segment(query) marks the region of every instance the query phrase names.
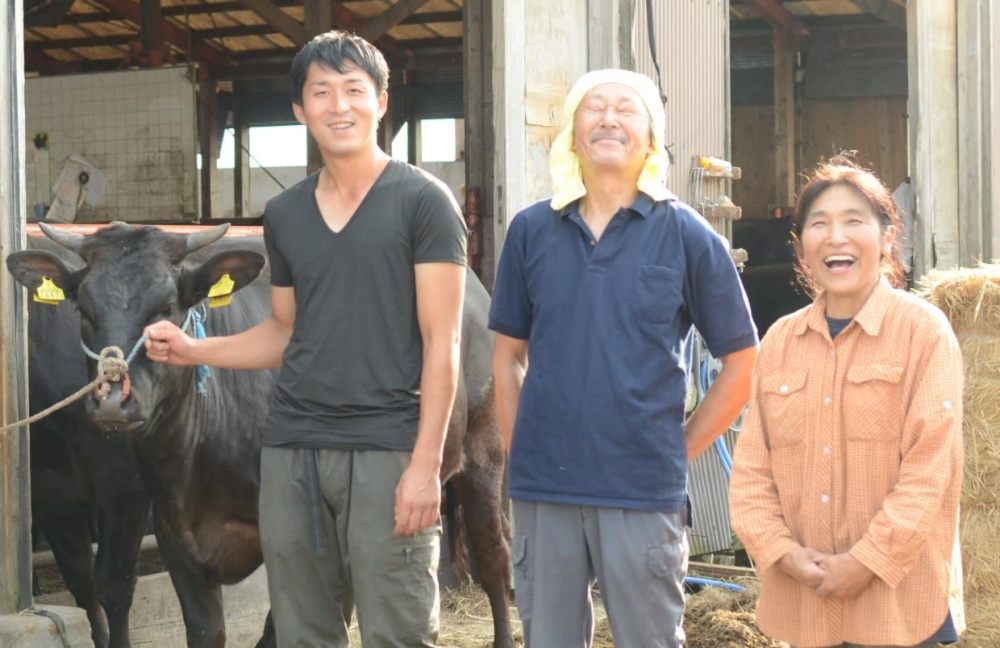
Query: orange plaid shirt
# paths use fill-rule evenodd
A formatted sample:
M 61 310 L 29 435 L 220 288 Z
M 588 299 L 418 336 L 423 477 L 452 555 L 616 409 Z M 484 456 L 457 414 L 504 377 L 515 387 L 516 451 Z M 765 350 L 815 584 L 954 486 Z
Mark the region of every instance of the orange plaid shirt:
M 755 562 L 762 587 L 757 609 L 757 623 L 762 632 L 800 647 L 829 646 L 846 642 L 871 645 L 913 645 L 927 640 L 942 624 L 950 608 L 958 632 L 965 628 L 957 528 L 962 475 L 962 414 L 963 364 L 959 346 L 946 318 L 939 310 L 916 297 L 891 287 L 883 278 L 854 320 L 831 341 L 822 294 L 813 305 L 780 320 L 765 335 L 757 361 L 749 409 L 735 451 L 730 491 L 731 524 Z M 788 577 L 774 563 L 800 545 L 833 554 L 848 552 L 877 575 L 860 595 L 852 599 L 816 597 L 815 591 Z

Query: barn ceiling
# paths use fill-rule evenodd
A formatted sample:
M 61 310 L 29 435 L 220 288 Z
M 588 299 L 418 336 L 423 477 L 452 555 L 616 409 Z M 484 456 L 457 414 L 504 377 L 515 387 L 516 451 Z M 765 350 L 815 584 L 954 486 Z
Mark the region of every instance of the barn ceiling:
M 328 20 L 334 27 L 355 31 L 377 42 L 393 66 L 415 66 L 420 61 L 461 60 L 463 0 L 24 0 L 25 70 L 30 73 L 51 75 L 197 62 L 204 77 L 231 78 L 285 75 L 291 57 L 310 36 L 309 26 Z M 842 46 L 877 47 L 905 35 L 905 0 L 730 0 L 731 28 L 736 49 L 768 48 L 773 34 L 788 38 L 793 45 L 806 48 L 831 39 Z
M 303 24 L 318 24 L 317 16 L 328 9 L 331 26 L 360 33 L 378 44 L 393 66 L 404 65 L 418 56 L 447 52 L 460 54 L 462 39 L 462 0 L 290 0 L 25 0 L 24 15 L 25 67 L 28 72 L 55 74 L 122 69 L 197 61 L 205 69 L 202 74 L 218 76 L 265 74 L 269 65 L 281 66 L 284 74 L 292 56 L 312 35 Z

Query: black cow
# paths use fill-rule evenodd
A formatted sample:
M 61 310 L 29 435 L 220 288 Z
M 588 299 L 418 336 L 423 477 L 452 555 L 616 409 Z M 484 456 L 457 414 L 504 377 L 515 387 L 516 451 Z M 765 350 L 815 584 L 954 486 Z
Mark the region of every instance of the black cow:
M 87 612 L 96 648 L 125 648 L 129 647 L 128 622 L 137 577 L 136 564 L 149 509 L 149 500 L 139 476 L 137 463 L 126 438 L 101 435 L 85 417 L 82 403 L 78 401 L 31 425 L 30 462 L 33 537 L 44 534 L 75 603 Z M 79 343 L 80 319 L 72 304 L 46 305 L 30 301 L 29 306 L 29 376 L 30 410 L 33 414 L 63 399 L 90 381 L 86 359 Z M 63 249 L 46 239 L 31 238 L 28 247 L 56 252 Z M 92 535 L 99 545 L 96 561 L 91 546 Z
M 220 586 L 246 577 L 261 564 L 257 505 L 261 430 L 273 388 L 274 372 L 214 370 L 203 396 L 193 388 L 195 368 L 170 367 L 149 362 L 140 349 L 122 380 L 108 383 L 106 393 L 89 398 L 85 409 L 92 420 L 104 430 L 128 430 L 146 487 L 152 496 L 154 524 L 159 546 L 182 606 L 189 646 L 221 646 L 225 640 Z M 34 291 L 47 276 L 77 303 L 81 319 L 80 337 L 94 352 L 115 345 L 128 356 L 148 323 L 166 319 L 181 324 L 206 299 L 209 289 L 226 273 L 242 291 L 230 306 L 209 310 L 204 326 L 208 335 L 230 335 L 250 327 L 270 315 L 263 243 L 259 238 L 221 238 L 227 225 L 185 236 L 167 233 L 155 228 L 118 225 L 84 236 L 43 226 L 46 235 L 84 259 L 84 268 L 75 272 L 57 255 L 29 250 L 11 255 L 7 265 L 18 281 Z M 481 576 L 493 609 L 497 646 L 512 647 L 507 602 L 510 557 L 500 495 L 505 458 L 493 418 L 490 375 L 491 337 L 485 327 L 489 296 L 470 272 L 463 329 L 463 379 L 450 424 L 442 479 L 450 478 L 464 509 Z M 273 630 L 268 622 L 260 646 L 273 643 Z

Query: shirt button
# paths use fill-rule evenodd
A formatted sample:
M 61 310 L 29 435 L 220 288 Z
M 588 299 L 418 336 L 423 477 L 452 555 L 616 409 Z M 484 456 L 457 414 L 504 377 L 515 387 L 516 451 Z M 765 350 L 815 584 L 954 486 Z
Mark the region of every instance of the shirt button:
M 824 447 L 822 451 L 824 455 L 830 456 L 829 455 L 831 454 L 831 450 L 830 447 L 826 446 L 828 447 Z
M 592 239 L 590 240 L 590 244 L 592 247 L 596 245 L 596 240 Z
M 779 387 L 779 391 L 784 394 L 789 392 L 789 388 L 787 385 L 782 385 Z
M 832 403 L 832 399 L 830 396 L 826 396 L 824 399 L 824 403 L 828 405 Z
M 820 497 L 820 501 L 825 504 L 826 503 L 828 503 L 830 499 L 828 495 L 825 494 Z
M 835 357 L 836 353 L 835 350 L 830 350 L 829 354 L 831 358 L 832 357 Z
M 941 404 L 945 410 L 949 410 L 953 407 L 952 406 L 950 401 L 945 401 Z

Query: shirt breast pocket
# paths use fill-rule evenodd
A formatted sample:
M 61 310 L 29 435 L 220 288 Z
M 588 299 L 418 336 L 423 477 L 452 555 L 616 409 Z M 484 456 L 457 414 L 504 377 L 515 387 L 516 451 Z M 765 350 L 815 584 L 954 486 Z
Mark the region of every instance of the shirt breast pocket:
M 848 369 L 844 388 L 842 414 L 847 439 L 857 441 L 888 442 L 899 442 L 903 419 L 902 407 L 903 403 L 902 385 L 903 367 L 880 364 L 855 366 Z
M 759 400 L 761 404 L 761 415 L 771 448 L 789 447 L 802 443 L 805 437 L 806 411 L 804 399 L 808 370 L 801 370 L 761 377 Z
M 664 266 L 644 265 L 639 267 L 634 287 L 634 303 L 633 310 L 637 316 L 647 321 L 658 322 L 667 322 L 674 318 L 682 303 L 682 290 L 683 274 L 679 271 Z

